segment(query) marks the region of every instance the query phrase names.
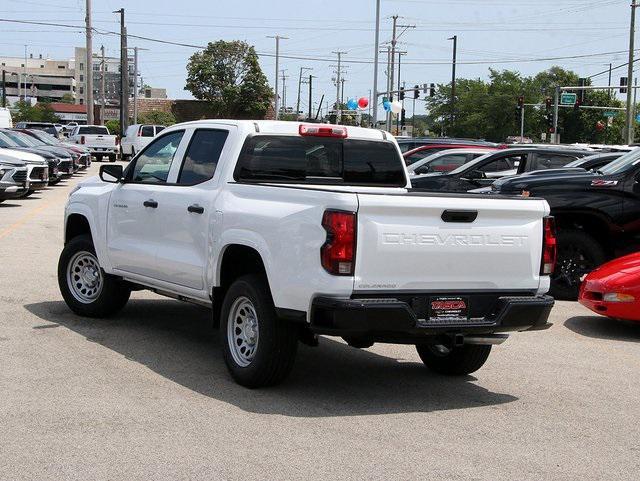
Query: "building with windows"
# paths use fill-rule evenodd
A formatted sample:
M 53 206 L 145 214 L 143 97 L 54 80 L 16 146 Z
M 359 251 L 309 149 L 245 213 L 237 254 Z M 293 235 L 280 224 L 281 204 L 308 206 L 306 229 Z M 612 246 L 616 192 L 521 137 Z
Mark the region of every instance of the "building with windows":
M 112 57 L 106 56 L 103 58 L 100 54 L 94 53 L 92 60 L 91 73 L 93 77 L 94 103 L 99 106 L 103 101 L 102 90 L 103 77 L 104 79 L 104 101 L 107 106 L 119 105 L 120 93 L 120 75 L 121 69 L 119 57 Z M 86 77 L 88 74 L 86 66 L 86 49 L 82 47 L 76 47 L 74 50 L 74 56 L 73 63 L 77 88 L 76 103 L 80 104 L 84 104 L 86 97 Z M 128 58 L 129 74 L 129 88 L 130 96 L 133 96 L 134 81 L 134 70 L 133 57 Z
M 74 70 L 69 60 L 55 60 L 44 58 L 40 55 L 35 58 L 32 53 L 28 58 L 12 57 L 0 57 L 0 69 L 5 72 L 6 92 L 8 98 L 33 99 L 37 101 L 54 101 L 75 99 L 77 89 Z

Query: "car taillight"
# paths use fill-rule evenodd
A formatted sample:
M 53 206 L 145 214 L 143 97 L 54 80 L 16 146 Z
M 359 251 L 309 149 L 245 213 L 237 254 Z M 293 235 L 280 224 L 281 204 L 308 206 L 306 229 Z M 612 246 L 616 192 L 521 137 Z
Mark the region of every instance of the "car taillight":
M 343 126 L 323 125 L 312 125 L 301 124 L 299 127 L 299 135 L 304 136 L 324 137 L 345 138 L 347 137 L 347 128 Z
M 116 137 L 116 138 L 115 142 L 116 146 L 120 144 L 120 137 Z
M 80 140 L 81 144 L 85 144 L 85 136 L 81 136 Z
M 554 271 L 557 259 L 557 241 L 555 225 L 555 219 L 551 215 L 543 218 L 543 247 L 542 252 L 541 275 L 551 275 Z
M 349 276 L 354 274 L 355 262 L 356 234 L 356 214 L 352 212 L 339 211 L 333 210 L 326 210 L 323 215 L 322 224 L 327 233 L 327 237 L 325 242 L 321 248 L 321 262 L 324 269 L 329 273 L 333 275 L 340 275 Z

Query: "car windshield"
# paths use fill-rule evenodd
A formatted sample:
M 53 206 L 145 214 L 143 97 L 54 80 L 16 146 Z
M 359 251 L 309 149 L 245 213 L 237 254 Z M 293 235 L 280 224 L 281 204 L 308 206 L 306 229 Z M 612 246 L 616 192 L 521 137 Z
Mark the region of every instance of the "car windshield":
M 1 131 L 0 132 L 0 147 L 4 148 L 19 147 L 26 147 L 23 145 L 21 145 L 16 142 L 8 136 L 5 132 Z
M 32 138 L 25 134 L 20 133 L 13 131 L 3 131 L 2 133 L 8 138 L 16 145 L 22 147 L 34 147 L 38 145 L 38 143 L 32 140 Z
M 48 145 L 55 145 L 59 144 L 59 142 L 56 138 L 49 134 L 43 131 L 31 131 L 35 137 L 39 140 Z
M 616 160 L 599 169 L 599 172 L 606 175 L 617 174 L 625 171 L 640 163 L 640 148 L 636 148 L 631 151 L 623 155 Z
M 474 170 L 475 167 L 486 159 L 493 155 L 493 152 L 483 155 L 449 172 L 451 174 L 456 174 L 470 170 Z

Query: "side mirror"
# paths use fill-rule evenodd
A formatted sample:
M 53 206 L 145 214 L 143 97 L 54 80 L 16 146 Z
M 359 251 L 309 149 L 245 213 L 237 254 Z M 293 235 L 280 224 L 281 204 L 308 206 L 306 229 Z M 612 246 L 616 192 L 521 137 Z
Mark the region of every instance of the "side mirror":
M 122 165 L 101 165 L 99 172 L 99 176 L 102 181 L 110 183 L 117 183 L 122 182 L 123 178 L 123 169 Z

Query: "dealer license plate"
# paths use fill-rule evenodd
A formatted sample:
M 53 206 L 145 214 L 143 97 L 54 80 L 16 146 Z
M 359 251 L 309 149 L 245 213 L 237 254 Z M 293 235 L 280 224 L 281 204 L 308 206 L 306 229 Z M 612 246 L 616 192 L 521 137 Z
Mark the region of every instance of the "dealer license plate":
M 437 297 L 430 297 L 428 301 L 428 323 L 437 324 L 463 322 L 468 321 L 469 317 L 469 302 L 467 297 L 453 296 L 439 296 Z

